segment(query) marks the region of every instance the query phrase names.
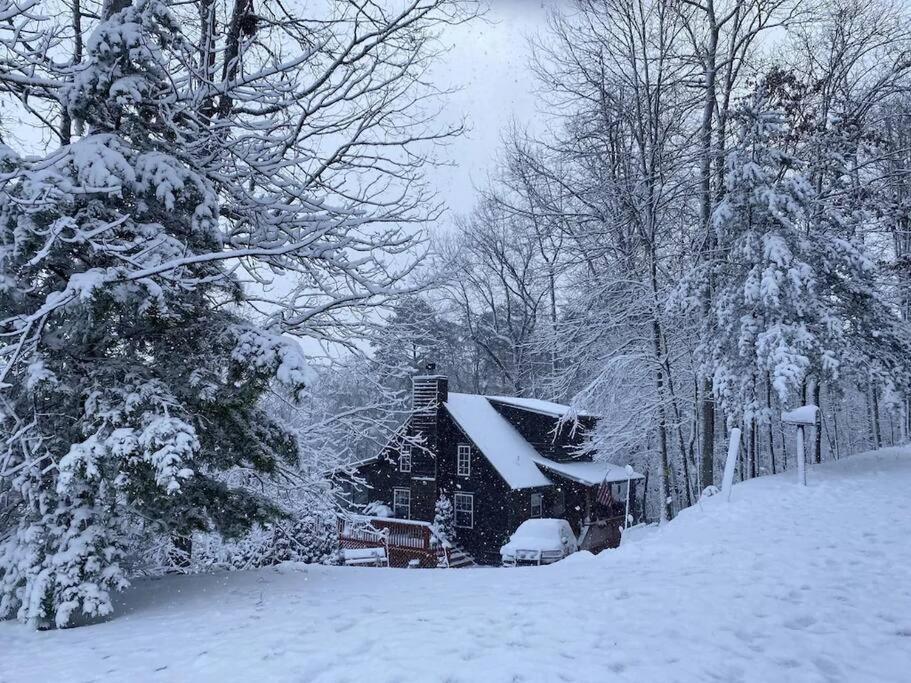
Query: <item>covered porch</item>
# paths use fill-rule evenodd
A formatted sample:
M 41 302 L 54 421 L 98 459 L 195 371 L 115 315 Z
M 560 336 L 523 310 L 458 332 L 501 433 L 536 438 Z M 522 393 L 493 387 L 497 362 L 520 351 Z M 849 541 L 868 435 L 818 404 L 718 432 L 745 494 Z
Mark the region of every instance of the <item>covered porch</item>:
M 594 553 L 619 546 L 623 528 L 627 526 L 630 506 L 635 497 L 635 483 L 644 477 L 631 469 L 601 462 L 557 462 L 548 460 L 538 463 L 563 493 L 563 515 L 570 523 L 577 535 L 580 548 Z

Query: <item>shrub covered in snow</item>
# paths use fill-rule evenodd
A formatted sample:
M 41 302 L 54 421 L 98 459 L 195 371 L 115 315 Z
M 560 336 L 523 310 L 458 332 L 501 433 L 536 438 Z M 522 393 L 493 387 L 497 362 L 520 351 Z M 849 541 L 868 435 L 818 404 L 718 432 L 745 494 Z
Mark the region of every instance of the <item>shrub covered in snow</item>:
M 444 542 L 454 545 L 456 540 L 456 529 L 454 519 L 454 509 L 451 500 L 445 494 L 441 494 L 435 505 L 435 514 L 432 526 L 434 533 Z
M 321 564 L 336 565 L 341 563 L 341 553 L 335 519 L 319 513 L 307 513 L 295 519 L 285 520 L 254 527 L 247 535 L 237 541 L 224 541 L 214 535 L 203 536 L 196 544 L 191 571 L 198 572 L 219 569 L 243 570 L 275 565 L 287 561 L 311 564 Z
M 392 518 L 394 514 L 392 507 L 386 503 L 378 501 L 371 501 L 363 508 L 363 514 L 368 516 L 386 518 Z

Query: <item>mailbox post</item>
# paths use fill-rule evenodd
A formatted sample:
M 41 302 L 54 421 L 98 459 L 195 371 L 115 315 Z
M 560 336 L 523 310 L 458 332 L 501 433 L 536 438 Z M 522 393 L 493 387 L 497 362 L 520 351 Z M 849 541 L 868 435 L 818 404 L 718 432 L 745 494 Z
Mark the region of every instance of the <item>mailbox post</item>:
M 790 411 L 783 412 L 781 416 L 783 424 L 797 426 L 797 446 L 798 484 L 805 487 L 807 483 L 806 477 L 805 428 L 809 426 L 819 430 L 820 424 L 819 408 L 814 405 L 806 405 Z

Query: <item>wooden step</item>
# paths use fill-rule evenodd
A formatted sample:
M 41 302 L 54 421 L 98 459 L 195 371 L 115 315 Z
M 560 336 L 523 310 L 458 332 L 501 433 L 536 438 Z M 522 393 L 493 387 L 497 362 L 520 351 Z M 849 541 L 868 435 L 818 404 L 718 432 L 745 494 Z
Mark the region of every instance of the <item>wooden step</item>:
M 450 552 L 449 564 L 449 568 L 462 568 L 464 567 L 477 566 L 472 556 L 460 549 L 457 548 Z

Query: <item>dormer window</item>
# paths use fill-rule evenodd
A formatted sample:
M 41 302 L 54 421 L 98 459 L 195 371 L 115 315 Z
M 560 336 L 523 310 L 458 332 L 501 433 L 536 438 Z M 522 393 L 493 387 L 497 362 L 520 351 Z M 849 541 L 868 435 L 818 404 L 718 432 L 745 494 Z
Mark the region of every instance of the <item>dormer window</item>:
M 471 472 L 471 447 L 467 444 L 458 444 L 457 449 L 457 475 L 461 477 L 469 477 Z
M 400 451 L 399 462 L 399 471 L 403 473 L 410 473 L 412 470 L 412 452 L 410 444 L 403 444 Z

